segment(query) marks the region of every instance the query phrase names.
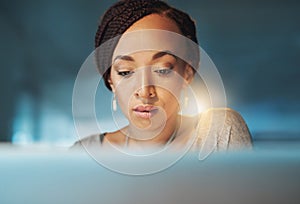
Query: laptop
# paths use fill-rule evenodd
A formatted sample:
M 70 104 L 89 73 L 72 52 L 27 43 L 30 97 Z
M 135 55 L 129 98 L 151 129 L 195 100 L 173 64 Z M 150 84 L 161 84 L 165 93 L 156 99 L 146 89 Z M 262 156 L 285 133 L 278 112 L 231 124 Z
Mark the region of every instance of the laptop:
M 136 163 L 127 161 L 117 155 L 107 152 L 101 156 L 103 160 L 99 161 L 84 149 L 73 150 L 51 147 L 29 146 L 25 147 L 6 145 L 0 145 L 0 204 L 19 204 L 28 203 L 32 204 L 69 203 L 75 204 L 84 203 L 88 204 L 97 203 L 176 203 L 183 204 L 198 203 L 247 204 L 260 203 L 265 204 L 300 203 L 300 148 L 286 148 L 282 149 L 272 148 L 265 149 L 261 148 L 245 152 L 240 151 L 224 153 L 214 153 L 204 160 L 199 160 L 198 153 L 187 153 L 170 165 L 163 166 L 173 155 L 162 155 L 150 164 L 148 160 L 141 159 Z M 139 170 L 144 169 L 133 165 L 146 166 L 159 166 L 163 168 L 138 174 L 128 173 L 124 169 Z M 110 164 L 117 164 L 131 167 L 125 168 L 121 171 Z

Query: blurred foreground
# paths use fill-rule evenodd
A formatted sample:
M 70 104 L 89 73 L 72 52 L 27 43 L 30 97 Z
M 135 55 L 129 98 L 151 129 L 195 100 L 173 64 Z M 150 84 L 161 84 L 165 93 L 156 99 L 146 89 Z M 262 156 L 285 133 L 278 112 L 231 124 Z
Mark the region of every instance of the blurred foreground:
M 158 173 L 144 176 L 130 176 L 114 172 L 104 167 L 91 158 L 85 151 L 72 151 L 61 148 L 54 148 L 38 146 L 25 147 L 0 145 L 0 161 L 1 165 L 0 172 L 1 177 L 0 188 L 0 204 L 31 203 L 144 203 L 220 203 L 228 204 L 239 203 L 248 204 L 252 203 L 290 203 L 300 203 L 300 143 L 296 142 L 279 149 L 269 144 L 265 149 L 262 143 L 259 147 L 250 152 L 235 152 L 223 154 L 214 154 L 203 161 L 198 161 L 198 154 L 187 154 L 180 160 L 170 167 Z M 113 162 L 122 163 L 126 165 L 135 165 L 125 163 L 113 155 L 104 155 Z M 158 160 L 168 159 L 168 154 Z

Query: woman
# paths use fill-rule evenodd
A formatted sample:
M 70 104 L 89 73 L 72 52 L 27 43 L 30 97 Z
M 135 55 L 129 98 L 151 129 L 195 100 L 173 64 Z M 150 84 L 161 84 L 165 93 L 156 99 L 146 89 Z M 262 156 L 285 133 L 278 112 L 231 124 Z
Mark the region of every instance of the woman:
M 117 147 L 145 152 L 149 149 L 156 151 L 171 144 L 176 148 L 181 148 L 193 140 L 192 149 L 197 150 L 208 148 L 212 150 L 243 149 L 251 147 L 251 137 L 247 127 L 241 116 L 236 112 L 230 109 L 210 109 L 198 115 L 191 117 L 184 116 L 180 113 L 184 107 L 180 101 L 183 92 L 190 87 L 198 67 L 199 61 L 199 49 L 185 42 L 189 41 L 198 45 L 194 21 L 185 13 L 170 6 L 159 0 L 125 0 L 115 3 L 104 15 L 96 33 L 96 57 L 98 68 L 103 77 L 106 87 L 114 93 L 113 110 L 120 108 L 123 113 L 128 120 L 128 125 L 114 132 L 104 133 L 84 138 L 77 142 L 75 146 L 82 145 L 87 146 L 100 144 L 104 147 L 110 145 Z

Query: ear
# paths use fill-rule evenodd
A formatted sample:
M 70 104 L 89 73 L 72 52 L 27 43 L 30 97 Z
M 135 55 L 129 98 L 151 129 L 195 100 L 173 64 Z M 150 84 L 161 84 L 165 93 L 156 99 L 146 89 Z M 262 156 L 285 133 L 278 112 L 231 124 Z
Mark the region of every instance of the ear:
M 194 72 L 192 67 L 187 63 L 186 62 L 184 70 L 183 77 L 185 80 L 185 84 L 190 84 L 193 80 L 194 76 Z
M 108 82 L 111 88 L 113 93 L 115 93 L 115 87 L 111 79 L 111 75 L 108 80 Z

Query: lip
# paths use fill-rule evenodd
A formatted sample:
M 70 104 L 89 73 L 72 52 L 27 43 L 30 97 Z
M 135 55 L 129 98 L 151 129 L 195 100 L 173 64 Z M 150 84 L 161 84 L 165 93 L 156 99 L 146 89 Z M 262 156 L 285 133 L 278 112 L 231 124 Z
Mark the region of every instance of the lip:
M 156 106 L 146 105 L 138 105 L 136 106 L 132 109 L 135 115 L 140 118 L 147 119 L 151 118 L 152 117 L 158 112 L 158 108 Z

